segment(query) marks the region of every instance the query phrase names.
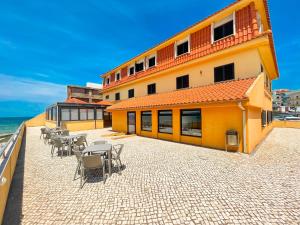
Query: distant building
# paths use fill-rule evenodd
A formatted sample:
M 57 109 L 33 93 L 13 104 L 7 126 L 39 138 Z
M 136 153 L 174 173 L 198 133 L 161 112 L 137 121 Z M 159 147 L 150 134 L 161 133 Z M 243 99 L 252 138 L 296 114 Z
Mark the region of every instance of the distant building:
M 300 112 L 300 92 L 299 90 L 297 91 L 292 91 L 288 93 L 288 104 L 290 111 Z
M 68 87 L 67 85 L 67 99 L 70 99 L 75 98 L 80 100 L 86 103 L 96 103 L 102 100 L 102 94 L 100 93 L 101 89 L 101 84 L 98 89 L 95 86 L 91 87 L 92 85 L 89 85 L 90 87 L 78 86 L 69 85 Z
M 273 105 L 273 110 L 276 111 L 280 112 L 284 112 L 288 111 L 288 97 L 289 89 L 277 89 L 272 91 Z

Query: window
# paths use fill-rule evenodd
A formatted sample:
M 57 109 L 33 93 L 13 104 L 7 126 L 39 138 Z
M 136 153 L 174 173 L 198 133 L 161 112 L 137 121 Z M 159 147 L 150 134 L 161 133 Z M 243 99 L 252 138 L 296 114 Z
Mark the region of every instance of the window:
M 141 61 L 136 62 L 135 67 L 135 72 L 139 72 L 144 70 L 144 60 L 139 60 Z
M 267 111 L 267 123 L 270 124 L 273 120 L 273 112 L 271 111 Z
M 201 132 L 201 110 L 181 110 L 181 134 L 183 135 L 192 136 L 201 137 L 202 133 Z
M 186 76 L 177 77 L 176 80 L 176 87 L 177 89 L 188 88 L 189 86 L 189 75 L 184 75 Z
M 170 110 L 166 110 L 164 111 L 158 111 L 159 129 L 158 129 L 160 133 L 167 133 L 172 134 L 172 111 Z
M 96 116 L 97 120 L 103 120 L 103 110 L 101 109 L 97 109 L 96 112 Z
M 70 110 L 68 109 L 61 109 L 61 120 L 64 121 L 69 121 L 70 119 Z
M 148 90 L 148 94 L 155 94 L 156 92 L 156 84 L 154 83 L 152 84 L 150 84 L 147 86 Z
M 110 78 L 108 76 L 106 79 L 106 84 L 108 85 L 110 82 Z
M 121 79 L 121 75 L 120 72 L 117 72 L 115 76 L 116 77 L 116 81 L 119 81 Z
M 262 127 L 265 127 L 266 125 L 266 112 L 264 109 L 261 113 L 261 123 Z
M 115 93 L 115 100 L 120 100 L 120 93 Z
M 77 108 L 75 109 L 71 109 L 71 120 L 78 120 L 78 109 Z
M 94 114 L 94 109 L 89 109 L 87 110 L 88 112 L 88 120 L 94 120 L 95 119 Z
M 189 37 L 188 37 L 183 40 L 176 42 L 176 55 L 175 53 L 176 57 L 189 52 Z
M 107 95 L 106 94 L 105 99 L 109 99 L 109 95 Z
M 147 60 L 148 64 L 148 68 L 150 68 L 156 66 L 156 54 L 152 55 L 148 57 L 148 62 Z
M 150 111 L 144 111 L 142 112 L 141 113 L 141 130 L 146 131 L 152 131 L 152 112 Z
M 56 121 L 57 119 L 57 111 L 56 107 L 54 107 L 52 108 L 53 112 L 53 120 Z
M 80 109 L 80 120 L 87 120 L 87 109 Z
M 129 76 L 134 74 L 135 70 L 135 68 L 136 67 L 133 66 L 129 67 L 128 72 L 128 74 Z
M 130 89 L 129 91 L 128 89 L 128 98 L 130 98 L 134 97 L 134 89 Z
M 214 27 L 213 34 L 213 40 L 216 41 L 228 36 L 234 34 L 234 30 L 235 28 L 234 26 L 235 14 L 231 14 L 231 15 L 219 22 L 215 23 L 213 27 Z
M 234 79 L 234 63 L 230 63 L 232 64 L 229 64 L 217 67 L 214 68 L 214 82 L 219 82 L 223 81 L 230 80 Z

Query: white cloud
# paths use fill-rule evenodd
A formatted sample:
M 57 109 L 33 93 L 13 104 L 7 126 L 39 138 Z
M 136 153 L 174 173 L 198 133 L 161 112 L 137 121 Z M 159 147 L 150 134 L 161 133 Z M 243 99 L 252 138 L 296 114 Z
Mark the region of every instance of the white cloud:
M 0 74 L 0 100 L 4 101 L 17 100 L 25 101 L 29 102 L 46 103 L 50 104 L 59 101 L 63 101 L 66 97 L 66 87 L 63 85 L 47 82 L 26 78 L 21 78 L 14 76 L 4 74 Z

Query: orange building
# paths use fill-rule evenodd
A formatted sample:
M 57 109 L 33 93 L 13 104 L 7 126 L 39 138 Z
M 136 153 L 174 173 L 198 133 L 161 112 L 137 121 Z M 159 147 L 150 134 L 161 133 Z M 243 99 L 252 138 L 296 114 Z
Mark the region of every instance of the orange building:
M 276 59 L 269 14 L 266 0 L 239 0 L 190 27 L 167 40 L 106 73 L 102 75 L 103 81 L 103 98 L 114 104 L 106 110 L 112 112 L 112 129 L 119 132 L 134 133 L 138 135 L 210 147 L 220 149 L 225 149 L 229 143 L 229 149 L 247 153 L 251 153 L 271 129 L 272 111 L 271 81 L 278 78 L 279 74 Z M 230 133 L 230 137 L 225 135 Z

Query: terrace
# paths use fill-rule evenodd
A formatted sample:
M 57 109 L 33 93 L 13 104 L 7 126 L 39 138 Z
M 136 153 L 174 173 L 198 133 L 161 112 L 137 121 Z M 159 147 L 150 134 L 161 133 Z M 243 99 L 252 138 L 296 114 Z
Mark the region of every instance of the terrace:
M 108 129 L 102 129 L 87 131 L 89 143 L 100 138 L 108 140 L 111 144 L 124 143 L 124 150 L 121 156 L 124 165 L 121 175 L 115 172 L 104 182 L 96 180 L 89 180 L 80 190 L 78 180 L 73 181 L 74 172 L 77 164 L 75 156 L 51 157 L 49 146 L 44 144 L 40 137 L 40 127 L 30 128 L 26 132 L 26 137 L 23 141 L 4 217 L 4 224 L 99 224 L 261 224 L 299 224 L 299 180 L 300 176 L 299 169 L 300 129 L 275 128 L 253 155 L 248 155 L 237 153 L 232 153 L 165 141 L 135 136 L 114 140 L 104 135 L 113 133 Z

